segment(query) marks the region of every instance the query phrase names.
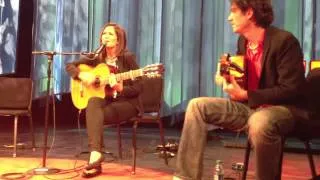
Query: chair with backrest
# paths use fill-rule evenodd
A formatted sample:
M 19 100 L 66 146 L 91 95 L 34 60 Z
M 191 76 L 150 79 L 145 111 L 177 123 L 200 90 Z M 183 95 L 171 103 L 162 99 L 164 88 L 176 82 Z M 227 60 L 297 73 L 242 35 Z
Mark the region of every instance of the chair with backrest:
M 13 149 L 13 157 L 16 157 L 17 143 L 18 124 L 18 120 L 19 116 L 27 116 L 29 119 L 30 129 L 30 133 L 32 142 L 32 146 L 33 152 L 35 149 L 35 141 L 33 128 L 33 124 L 31 106 L 32 102 L 33 84 L 32 80 L 29 78 L 24 78 L 4 77 L 0 77 L 0 116 L 14 116 L 14 126 Z
M 137 127 L 139 123 L 158 123 L 160 136 L 160 142 L 163 148 L 164 146 L 165 148 L 165 143 L 163 125 L 162 119 L 160 118 L 163 99 L 164 81 L 162 77 L 156 77 L 154 78 L 147 78 L 143 80 L 143 91 L 141 97 L 141 99 L 143 107 L 143 113 L 140 115 L 131 119 L 133 123 L 133 133 L 132 140 L 133 150 L 132 148 L 133 156 L 133 164 L 132 171 L 133 175 L 135 173 L 136 161 L 136 135 Z M 166 165 L 168 165 L 168 162 L 167 155 L 164 147 L 164 160 Z
M 132 133 L 132 174 L 135 174 L 136 164 L 136 148 L 137 150 L 136 141 L 137 135 L 136 135 L 138 123 L 158 123 L 159 126 L 161 146 L 165 148 L 165 141 L 164 136 L 163 123 L 160 117 L 163 99 L 164 79 L 161 77 L 154 77 L 150 78 L 142 78 L 142 92 L 139 98 L 142 104 L 143 108 L 143 113 L 137 115 L 137 116 L 130 119 L 129 122 L 132 122 L 133 126 Z M 107 127 L 105 128 L 116 126 L 118 147 L 118 156 L 120 160 L 123 157 L 122 148 L 121 125 L 128 122 L 122 122 L 118 124 L 108 124 L 103 127 Z M 163 153 L 165 164 L 169 165 L 168 164 L 166 149 L 164 148 Z M 105 150 L 104 154 L 108 154 L 112 156 L 114 154 Z M 81 154 L 88 153 L 86 150 L 80 153 Z M 79 121 L 80 114 L 79 113 L 78 120 Z M 79 122 L 78 125 L 79 127 Z
M 132 174 L 135 174 L 136 166 L 136 153 L 137 147 L 136 143 L 137 135 L 136 136 L 137 128 L 139 123 L 158 123 L 159 127 L 160 135 L 160 140 L 162 147 L 165 147 L 165 143 L 163 125 L 162 121 L 160 117 L 163 98 L 164 81 L 162 77 L 156 77 L 152 78 L 143 78 L 142 83 L 143 88 L 140 97 L 141 102 L 143 106 L 143 112 L 135 117 L 134 117 L 129 120 L 133 123 L 132 136 Z M 120 125 L 117 125 L 118 143 L 119 157 L 122 158 L 121 132 Z M 168 160 L 165 151 L 164 153 L 164 159 L 166 164 L 168 165 Z
M 313 179 L 320 178 L 319 174 L 317 175 L 315 166 L 312 154 L 312 150 L 310 145 L 310 141 L 316 138 L 320 138 L 320 130 L 319 132 L 320 126 L 320 96 L 316 95 L 320 92 L 320 68 L 316 68 L 310 70 L 307 76 L 307 83 L 305 87 L 305 98 L 307 98 L 310 111 L 309 121 L 305 123 L 299 121 L 294 130 L 288 135 L 282 137 L 282 147 L 280 159 L 278 168 L 278 174 L 276 178 L 277 180 L 281 179 L 282 166 L 284 146 L 285 142 L 287 138 L 296 138 L 300 140 L 304 143 L 305 149 L 305 153 L 306 151 L 308 157 L 312 178 Z M 251 150 L 251 144 L 248 139 L 245 155 L 243 174 L 242 179 L 245 180 L 248 168 L 250 152 Z

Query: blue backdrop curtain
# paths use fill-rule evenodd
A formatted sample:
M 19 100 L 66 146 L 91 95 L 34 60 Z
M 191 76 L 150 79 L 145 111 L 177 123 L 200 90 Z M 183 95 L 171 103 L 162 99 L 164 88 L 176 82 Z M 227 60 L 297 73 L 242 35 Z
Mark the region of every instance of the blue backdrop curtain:
M 46 50 L 60 52 L 70 52 L 91 51 L 98 47 L 99 34 L 103 24 L 109 21 L 116 22 L 126 29 L 128 37 L 128 48 L 136 53 L 138 62 L 141 67 L 154 63 L 163 63 L 166 69 L 164 77 L 165 81 L 164 108 L 163 115 L 174 115 L 184 111 L 188 101 L 192 98 L 200 96 L 225 96 L 220 87 L 215 86 L 212 79 L 219 56 L 225 52 L 235 53 L 237 35 L 233 33 L 231 28 L 227 21 L 230 5 L 229 1 L 212 0 L 89 0 L 35 0 L 33 50 Z M 274 25 L 292 32 L 299 40 L 303 48 L 305 60 L 320 59 L 320 13 L 320 1 L 312 0 L 274 0 L 275 20 Z M 69 92 L 69 78 L 64 70 L 65 63 L 76 60 L 78 56 L 55 55 L 54 59 L 53 74 L 51 89 L 56 94 Z M 33 78 L 36 82 L 35 91 L 36 98 L 44 95 L 46 89 L 47 75 L 47 61 L 45 56 L 33 56 Z

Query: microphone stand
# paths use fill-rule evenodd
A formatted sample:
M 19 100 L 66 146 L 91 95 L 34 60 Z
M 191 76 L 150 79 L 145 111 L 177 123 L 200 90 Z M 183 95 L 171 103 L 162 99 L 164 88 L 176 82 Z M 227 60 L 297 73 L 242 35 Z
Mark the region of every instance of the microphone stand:
M 52 51 L 33 51 L 32 54 L 37 55 L 45 55 L 49 58 L 47 58 L 48 63 L 47 76 L 48 78 L 47 83 L 46 96 L 45 115 L 45 122 L 44 137 L 43 148 L 42 167 L 40 168 L 35 168 L 33 172 L 36 176 L 37 175 L 54 174 L 60 172 L 60 169 L 54 168 L 47 168 L 46 166 L 47 146 L 48 127 L 49 109 L 49 103 L 50 89 L 52 66 L 53 59 L 54 55 L 58 54 L 63 55 L 80 55 L 84 53 L 59 53 Z

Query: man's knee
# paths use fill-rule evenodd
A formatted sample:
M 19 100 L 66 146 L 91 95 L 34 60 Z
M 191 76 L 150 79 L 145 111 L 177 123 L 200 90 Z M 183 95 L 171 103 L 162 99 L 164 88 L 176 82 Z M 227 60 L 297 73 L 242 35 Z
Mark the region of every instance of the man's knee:
M 248 122 L 248 126 L 249 136 L 253 138 L 265 137 L 271 135 L 273 135 L 276 131 L 275 132 L 276 126 L 275 122 L 274 124 L 274 119 L 273 119 L 269 116 L 263 112 L 257 112 L 253 114 L 252 114 L 249 119 Z
M 203 98 L 194 98 L 190 100 L 187 107 L 185 115 L 185 123 L 188 122 L 197 122 L 194 120 L 199 119 L 196 117 L 203 117 L 203 106 L 205 106 L 204 103 Z
M 190 107 L 196 106 L 203 101 L 200 100 L 203 98 L 199 97 L 198 98 L 194 98 L 189 101 L 188 106 L 188 107 L 192 106 Z
M 252 114 L 248 121 L 249 133 L 250 136 L 254 138 L 254 137 L 258 137 L 274 139 L 278 137 L 286 134 L 290 131 L 291 131 L 294 126 L 294 120 L 292 117 L 292 115 L 288 109 L 284 107 L 276 106 L 274 106 L 269 108 L 260 110 Z
M 205 109 L 207 105 L 213 102 L 214 99 L 215 101 L 215 98 L 210 98 L 210 103 L 209 102 L 209 98 L 207 97 L 197 97 L 199 98 L 194 98 L 190 100 L 188 105 L 187 110 L 201 109 Z

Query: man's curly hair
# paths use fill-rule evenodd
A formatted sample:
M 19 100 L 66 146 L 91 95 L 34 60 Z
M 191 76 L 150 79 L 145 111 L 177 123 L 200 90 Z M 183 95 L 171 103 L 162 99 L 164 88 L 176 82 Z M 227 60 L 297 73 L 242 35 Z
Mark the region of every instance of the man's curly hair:
M 271 0 L 231 0 L 231 3 L 235 3 L 240 9 L 243 13 L 247 11 L 250 7 L 253 11 L 253 16 L 254 20 L 258 26 L 265 28 L 267 28 L 272 23 L 274 19 L 274 15 L 273 10 L 271 3 Z

